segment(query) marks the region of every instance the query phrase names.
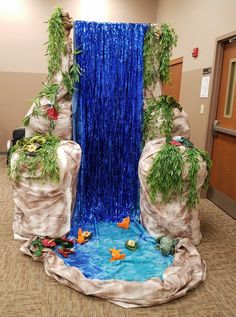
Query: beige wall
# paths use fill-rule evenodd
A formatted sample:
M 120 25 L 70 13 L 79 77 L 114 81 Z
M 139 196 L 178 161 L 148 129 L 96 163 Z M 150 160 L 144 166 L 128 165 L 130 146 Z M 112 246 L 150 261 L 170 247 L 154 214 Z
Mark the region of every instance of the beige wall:
M 17 73 L 13 72 L 0 72 L 0 88 L 1 86 L 0 102 L 0 152 L 6 152 L 6 143 L 9 138 L 11 140 L 12 132 L 15 128 L 23 126 L 22 121 L 23 118 L 30 107 L 32 102 L 32 97 L 36 95 L 41 88 L 41 84 L 45 79 L 45 75 L 43 74 L 26 73 L 20 72 Z
M 43 45 L 47 40 L 47 24 L 43 22 L 48 20 L 52 12 L 56 6 L 61 6 L 70 13 L 73 19 L 115 22 L 155 22 L 156 16 L 156 0 L 65 0 L 61 1 L 47 0 L 9 0 L 5 1 L 0 1 L 0 30 L 1 46 L 0 71 L 46 73 L 47 65 L 45 55 L 45 49 Z M 13 5 L 15 3 L 15 10 Z
M 156 0 L 65 0 L 61 1 L 47 0 L 8 0 L 4 1 L 0 1 L 0 37 L 1 41 L 0 62 L 0 152 L 6 151 L 6 142 L 11 136 L 12 131 L 16 128 L 22 125 L 22 119 L 26 112 L 30 106 L 30 100 L 35 96 L 40 89 L 41 83 L 45 78 L 45 74 L 47 70 L 47 65 L 45 55 L 45 49 L 42 44 L 47 41 L 47 26 L 44 22 L 48 20 L 53 10 L 56 6 L 60 6 L 69 11 L 72 17 L 76 20 L 89 20 L 115 22 L 155 22 L 156 18 Z
M 236 0 L 200 0 L 196 1 L 192 0 L 158 0 L 157 7 L 157 23 L 168 22 L 174 27 L 178 36 L 178 45 L 173 54 L 173 58 L 183 57 L 183 70 L 180 97 L 180 102 L 189 116 L 192 131 L 191 138 L 196 145 L 204 148 L 206 139 L 210 99 L 200 99 L 200 89 L 202 69 L 208 67 L 212 67 L 213 63 L 213 58 L 215 46 L 215 39 L 220 36 L 235 30 L 236 26 L 235 20 L 236 4 Z M 199 47 L 199 57 L 196 59 L 192 58 L 191 54 L 193 47 Z M 200 114 L 200 105 L 205 104 L 205 110 L 204 114 Z

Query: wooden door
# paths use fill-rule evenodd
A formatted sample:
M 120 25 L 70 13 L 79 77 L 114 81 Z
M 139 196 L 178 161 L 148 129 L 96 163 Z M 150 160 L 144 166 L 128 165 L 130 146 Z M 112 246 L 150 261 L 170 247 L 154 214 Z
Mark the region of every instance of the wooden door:
M 181 57 L 176 59 L 175 59 L 170 62 L 170 83 L 168 84 L 164 84 L 163 87 L 162 94 L 165 95 L 169 95 L 173 96 L 176 100 L 177 101 L 179 101 L 182 73 L 183 58 Z
M 210 183 L 210 188 L 208 194 L 209 199 L 211 200 L 227 212 L 232 216 L 236 218 L 236 42 L 227 41 L 223 45 L 223 55 L 219 91 L 218 101 L 216 115 L 213 128 L 213 137 L 212 160 L 213 162 Z

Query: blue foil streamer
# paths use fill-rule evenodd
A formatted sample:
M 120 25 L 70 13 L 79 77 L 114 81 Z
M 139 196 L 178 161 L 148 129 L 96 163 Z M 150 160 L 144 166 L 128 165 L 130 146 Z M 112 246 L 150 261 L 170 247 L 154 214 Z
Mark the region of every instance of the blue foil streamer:
M 144 37 L 148 24 L 102 23 L 77 21 L 74 26 L 75 42 L 75 49 L 81 49 L 82 53 L 77 56 L 77 61 L 84 71 L 73 99 L 73 114 L 74 138 L 82 147 L 82 160 L 79 177 L 76 202 L 72 222 L 72 231 L 76 231 L 80 223 L 92 223 L 98 221 L 103 221 L 107 222 L 118 221 L 128 215 L 134 216 L 138 210 L 139 185 L 137 172 L 142 140 L 141 127 L 143 96 L 143 47 Z

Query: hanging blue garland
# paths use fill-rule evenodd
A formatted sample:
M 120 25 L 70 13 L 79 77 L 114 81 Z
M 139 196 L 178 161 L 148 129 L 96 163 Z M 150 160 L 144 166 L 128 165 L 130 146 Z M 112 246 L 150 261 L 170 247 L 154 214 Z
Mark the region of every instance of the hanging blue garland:
M 138 178 L 138 163 L 141 151 L 141 144 L 142 138 L 141 127 L 143 96 L 143 47 L 144 37 L 148 24 L 102 23 L 76 21 L 75 26 L 75 49 L 81 49 L 82 53 L 77 56 L 77 61 L 84 71 L 74 98 L 73 114 L 74 128 L 74 138 L 82 146 L 82 161 L 80 169 L 76 203 L 72 223 L 73 228 L 77 228 L 79 223 L 96 221 L 117 221 L 128 215 L 136 213 L 138 206 L 139 187 Z

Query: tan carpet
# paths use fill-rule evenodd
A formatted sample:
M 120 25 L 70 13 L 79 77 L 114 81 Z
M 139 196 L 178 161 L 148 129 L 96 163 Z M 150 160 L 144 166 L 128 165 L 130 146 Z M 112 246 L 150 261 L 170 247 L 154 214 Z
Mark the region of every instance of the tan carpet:
M 198 248 L 208 267 L 206 281 L 190 292 L 184 297 L 173 302 L 149 308 L 135 309 L 126 310 L 103 300 L 83 295 L 60 284 L 45 274 L 42 263 L 34 262 L 30 258 L 22 254 L 19 250 L 21 242 L 13 240 L 11 225 L 13 206 L 11 188 L 11 184 L 6 175 L 5 157 L 0 155 L 0 273 L 0 317 L 91 317 L 147 317 L 151 316 L 166 317 L 226 317 L 236 316 L 236 221 L 207 200 L 202 200 L 200 205 L 201 211 L 201 225 L 203 236 L 202 243 Z

